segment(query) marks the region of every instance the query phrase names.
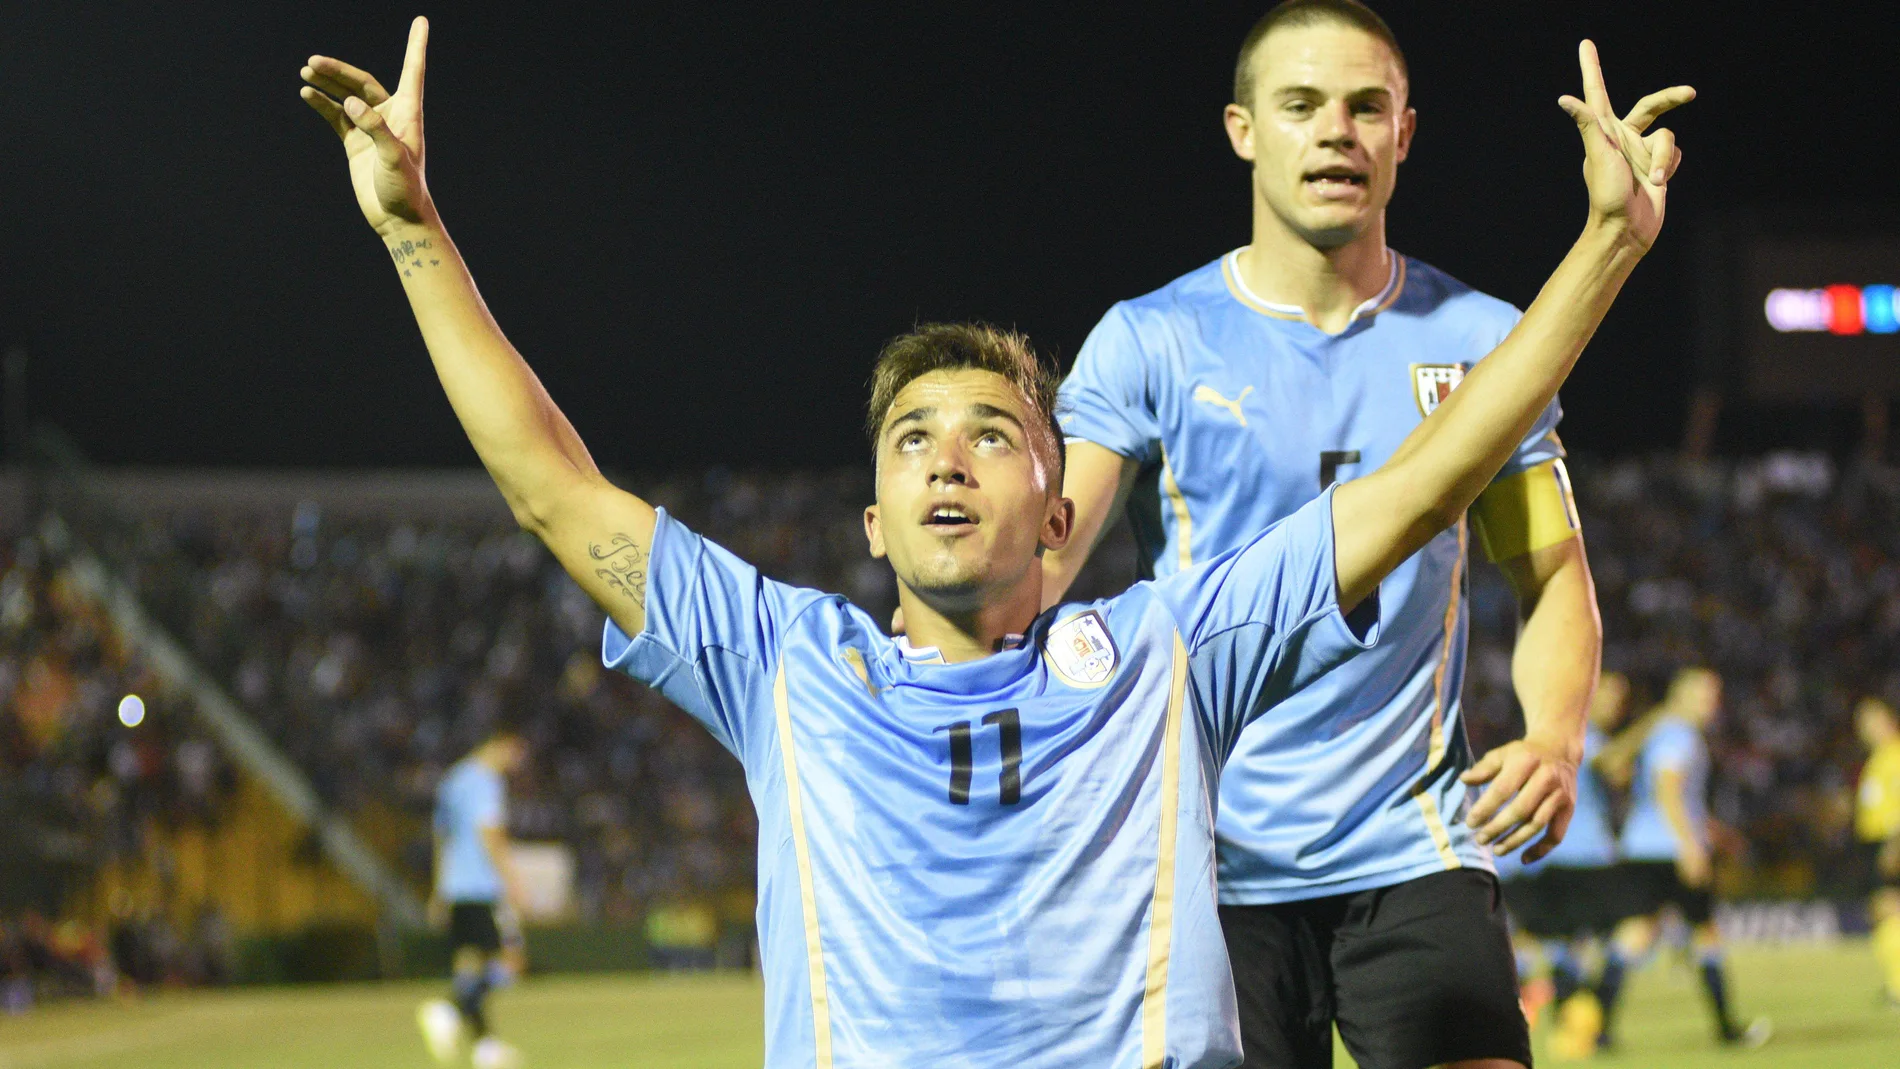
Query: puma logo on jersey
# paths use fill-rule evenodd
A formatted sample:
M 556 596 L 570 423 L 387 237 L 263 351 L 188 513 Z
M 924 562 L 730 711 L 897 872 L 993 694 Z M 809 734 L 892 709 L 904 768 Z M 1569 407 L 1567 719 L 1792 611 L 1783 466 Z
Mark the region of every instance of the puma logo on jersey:
M 1251 385 L 1244 387 L 1236 398 L 1229 400 L 1209 385 L 1201 384 L 1196 387 L 1192 397 L 1194 401 L 1213 405 L 1225 409 L 1230 412 L 1241 426 L 1248 426 L 1241 406 L 1241 402 L 1255 388 Z

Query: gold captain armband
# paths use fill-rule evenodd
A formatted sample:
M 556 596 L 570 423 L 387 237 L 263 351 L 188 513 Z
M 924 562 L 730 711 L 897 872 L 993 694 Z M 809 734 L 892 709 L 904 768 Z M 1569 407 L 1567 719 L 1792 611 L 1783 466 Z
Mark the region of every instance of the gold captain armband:
M 1561 459 L 1553 459 L 1524 471 L 1497 479 L 1479 496 L 1469 513 L 1473 530 L 1488 559 L 1497 562 L 1559 544 L 1579 534 L 1580 523 L 1567 471 Z

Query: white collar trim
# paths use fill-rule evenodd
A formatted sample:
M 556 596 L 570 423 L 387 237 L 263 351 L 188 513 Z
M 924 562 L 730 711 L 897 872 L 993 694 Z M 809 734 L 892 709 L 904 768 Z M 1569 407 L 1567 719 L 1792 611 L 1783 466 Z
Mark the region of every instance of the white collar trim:
M 947 664 L 938 647 L 921 647 L 913 645 L 907 635 L 898 635 L 894 640 L 898 650 L 909 662 L 920 664 Z M 1024 634 L 1009 634 L 1004 637 L 1002 647 L 1004 651 L 1017 649 L 1024 645 Z
M 1238 263 L 1238 254 L 1249 246 L 1242 246 L 1227 254 L 1229 273 L 1234 283 L 1249 299 L 1263 307 L 1280 314 L 1305 320 L 1305 311 L 1300 305 L 1284 304 L 1268 301 L 1252 290 L 1248 285 Z M 1356 307 L 1349 318 L 1348 325 L 1378 310 L 1392 294 L 1400 279 L 1399 255 L 1388 248 L 1386 252 L 1390 265 L 1387 283 L 1382 290 Z

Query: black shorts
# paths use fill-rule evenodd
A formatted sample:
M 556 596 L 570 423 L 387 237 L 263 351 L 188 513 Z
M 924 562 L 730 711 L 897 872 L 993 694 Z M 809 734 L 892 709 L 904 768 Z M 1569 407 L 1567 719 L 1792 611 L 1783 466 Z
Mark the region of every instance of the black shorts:
M 1420 1069 L 1462 1059 L 1504 1058 L 1531 1065 L 1528 1027 L 1521 1010 L 1512 948 L 1496 878 L 1483 870 L 1463 869 L 1427 875 L 1389 887 L 1290 903 L 1219 907 L 1238 998 L 1245 1069 L 1318 1069 L 1332 1066 L 1332 1026 L 1337 1023 L 1343 1042 L 1362 1069 Z
M 1879 855 L 1884 845 L 1881 841 L 1869 842 L 1855 841 L 1853 848 L 1852 872 L 1855 883 L 1853 890 L 1859 896 L 1870 896 L 1882 889 L 1900 889 L 1900 876 L 1883 874 L 1879 865 Z
M 449 919 L 449 940 L 451 952 L 470 946 L 487 955 L 497 954 L 504 946 L 517 946 L 522 942 L 519 928 L 510 910 L 491 902 L 469 901 L 458 901 L 451 904 Z
M 1675 905 L 1688 925 L 1697 926 L 1708 923 L 1713 918 L 1713 894 L 1708 888 L 1691 888 L 1681 882 L 1674 861 L 1624 861 L 1613 870 L 1620 915 L 1624 917 L 1653 916 L 1666 905 Z
M 1502 889 L 1513 922 L 1525 932 L 1542 939 L 1570 939 L 1590 935 L 1607 935 L 1622 918 L 1616 904 L 1614 871 L 1611 867 L 1583 868 L 1549 866 L 1525 877 L 1503 882 Z

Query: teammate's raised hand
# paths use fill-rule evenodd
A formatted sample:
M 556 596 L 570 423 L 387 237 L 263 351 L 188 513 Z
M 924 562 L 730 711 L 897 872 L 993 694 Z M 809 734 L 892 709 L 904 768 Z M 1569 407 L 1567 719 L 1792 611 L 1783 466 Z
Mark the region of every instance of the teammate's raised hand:
M 1695 98 L 1695 89 L 1680 85 L 1644 96 L 1623 119 L 1613 112 L 1595 45 L 1587 39 L 1578 46 L 1584 98 L 1564 95 L 1558 103 L 1576 121 L 1586 149 L 1585 174 L 1593 219 L 1624 225 L 1642 249 L 1648 249 L 1659 232 L 1665 212 L 1667 184 L 1682 160 L 1673 132 L 1665 128 L 1648 130 L 1659 116 Z
M 418 16 L 412 24 L 399 83 L 393 96 L 369 73 L 333 57 L 312 55 L 300 73 L 305 84 L 299 95 L 330 124 L 343 142 L 358 203 L 369 223 L 381 234 L 401 224 L 420 222 L 432 209 L 424 178 L 423 91 L 429 22 Z

